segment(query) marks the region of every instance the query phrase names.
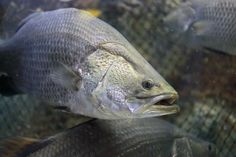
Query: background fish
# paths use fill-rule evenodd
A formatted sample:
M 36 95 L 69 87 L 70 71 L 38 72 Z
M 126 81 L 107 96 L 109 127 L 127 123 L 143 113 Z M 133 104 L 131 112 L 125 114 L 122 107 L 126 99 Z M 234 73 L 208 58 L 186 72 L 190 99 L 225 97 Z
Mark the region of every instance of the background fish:
M 88 119 L 87 117 L 80 116 L 58 111 L 53 109 L 49 105 L 44 102 L 40 101 L 36 98 L 26 95 L 17 95 L 9 97 L 0 95 L 0 125 L 0 141 L 3 139 L 16 136 L 26 136 L 34 138 L 40 138 L 55 134 L 61 131 L 74 126 Z
M 9 157 L 17 155 L 23 157 L 29 156 L 34 157 L 41 156 L 48 157 L 46 156 L 55 157 L 66 157 L 68 156 L 73 157 L 78 156 L 102 157 L 119 156 L 134 157 L 138 156 L 143 157 L 152 157 L 156 156 L 163 157 L 174 157 L 172 156 L 181 157 L 211 157 L 215 156 L 215 147 L 211 144 L 197 139 L 184 133 L 168 122 L 154 118 L 149 119 L 128 120 L 112 121 L 93 120 L 77 126 L 63 133 L 53 136 L 41 141 L 25 138 L 13 139 L 8 141 L 2 149 L 0 153 L 0 157 Z
M 177 32 L 179 37 L 183 39 L 183 43 L 186 43 L 186 46 L 206 48 L 210 50 L 213 50 L 230 54 L 231 55 L 236 55 L 236 28 L 235 24 L 236 18 L 236 0 L 191 0 L 181 4 L 177 9 L 172 12 L 164 19 L 165 23 L 169 25 L 170 31 Z
M 175 105 L 171 105 L 177 98 L 177 93 L 150 65 L 130 44 L 119 32 L 104 22 L 86 12 L 70 8 L 40 13 L 36 13 L 29 16 L 21 22 L 16 34 L 11 38 L 2 44 L 0 49 L 1 71 L 5 72 L 12 78 L 14 86 L 21 92 L 37 96 L 59 107 L 70 111 L 70 112 L 93 117 L 110 119 L 136 117 L 145 117 L 165 115 L 177 112 L 180 109 Z

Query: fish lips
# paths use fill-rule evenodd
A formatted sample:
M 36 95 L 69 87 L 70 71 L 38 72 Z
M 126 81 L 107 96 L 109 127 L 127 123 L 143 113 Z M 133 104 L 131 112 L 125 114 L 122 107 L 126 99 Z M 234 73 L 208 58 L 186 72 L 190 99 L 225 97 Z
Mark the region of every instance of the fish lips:
M 149 102 L 144 105 L 140 106 L 137 108 L 132 110 L 135 115 L 135 117 L 149 117 L 160 116 L 165 115 L 172 114 L 176 113 L 180 111 L 180 107 L 178 105 L 172 104 L 178 99 L 178 95 L 177 94 L 169 93 L 163 93 L 165 94 L 160 94 L 155 96 L 149 97 L 135 97 L 139 100 L 144 100 L 145 102 Z

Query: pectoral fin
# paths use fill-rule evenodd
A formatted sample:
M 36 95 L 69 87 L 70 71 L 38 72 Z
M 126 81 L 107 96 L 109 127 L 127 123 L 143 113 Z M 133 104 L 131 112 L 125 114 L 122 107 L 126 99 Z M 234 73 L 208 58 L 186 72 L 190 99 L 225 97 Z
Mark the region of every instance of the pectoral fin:
M 74 71 L 69 67 L 63 64 L 59 63 L 57 67 L 50 75 L 51 80 L 55 83 L 63 87 L 68 89 L 72 89 L 78 91 L 80 88 L 82 79 L 79 73 Z
M 41 142 L 41 141 L 35 139 L 29 138 L 17 137 L 19 138 L 14 138 L 2 141 L 0 147 L 0 157 L 13 157 L 20 156 L 22 157 L 27 156 L 32 153 L 41 148 L 44 147 L 50 143 L 50 141 Z
M 204 21 L 197 21 L 193 23 L 191 27 L 195 34 L 195 35 L 199 36 L 203 35 L 207 32 L 211 30 L 209 29 L 212 29 L 212 24 L 213 26 L 212 22 L 206 21 L 202 20 Z
M 207 47 L 203 47 L 203 49 L 210 51 L 214 53 L 216 53 L 220 55 L 227 56 L 229 56 L 229 53 L 219 50 L 212 48 Z

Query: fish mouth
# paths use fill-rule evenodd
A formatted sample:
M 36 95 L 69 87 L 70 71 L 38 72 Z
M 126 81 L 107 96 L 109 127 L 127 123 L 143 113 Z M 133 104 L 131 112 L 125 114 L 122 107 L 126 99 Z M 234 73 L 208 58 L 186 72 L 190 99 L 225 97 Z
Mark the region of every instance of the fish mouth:
M 145 99 L 149 101 L 150 102 L 141 107 L 136 110 L 136 114 L 142 114 L 146 117 L 160 116 L 165 115 L 172 114 L 176 113 L 180 111 L 180 107 L 178 105 L 174 104 L 178 98 L 178 94 L 176 93 L 166 93 L 162 94 L 147 98 L 148 97 L 135 97 L 138 99 Z

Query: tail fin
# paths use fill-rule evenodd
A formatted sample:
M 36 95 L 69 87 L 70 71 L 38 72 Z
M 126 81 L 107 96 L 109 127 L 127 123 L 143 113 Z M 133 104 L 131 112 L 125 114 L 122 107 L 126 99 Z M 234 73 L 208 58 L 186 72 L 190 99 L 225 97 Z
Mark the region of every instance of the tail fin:
M 14 138 L 6 140 L 0 143 L 0 157 L 26 157 L 35 152 L 36 152 L 41 149 L 45 147 L 49 144 L 53 142 L 53 138 L 51 139 L 42 140 L 32 139 L 34 138 L 17 137 L 18 138 Z
M 28 147 L 34 144 L 38 143 L 38 140 L 33 139 L 29 138 L 23 138 L 19 137 L 14 139 L 9 139 L 2 142 L 0 148 L 0 157 L 16 157 L 20 154 L 21 154 L 26 150 L 27 150 Z

